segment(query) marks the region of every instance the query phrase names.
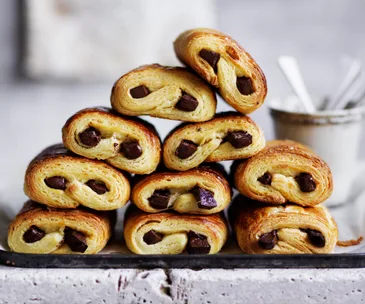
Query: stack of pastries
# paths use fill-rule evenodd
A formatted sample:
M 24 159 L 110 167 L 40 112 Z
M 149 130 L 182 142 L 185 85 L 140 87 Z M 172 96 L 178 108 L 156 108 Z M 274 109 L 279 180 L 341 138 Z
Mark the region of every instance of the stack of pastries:
M 212 29 L 194 29 L 182 33 L 173 44 L 178 58 L 188 68 L 163 66 L 156 64 L 142 66 L 129 72 L 116 81 L 111 91 L 111 108 L 99 107 L 83 109 L 68 119 L 62 129 L 62 143 L 46 148 L 29 164 L 25 176 L 24 190 L 29 199 L 9 227 L 8 244 L 12 251 L 28 253 L 79 253 L 92 254 L 101 251 L 110 239 L 115 223 L 115 211 L 131 201 L 124 218 L 124 239 L 128 249 L 137 254 L 213 254 L 220 251 L 228 238 L 228 225 L 223 213 L 232 200 L 232 188 L 221 161 L 234 160 L 231 172 L 237 190 L 243 195 L 235 199 L 231 209 L 231 220 L 241 249 L 248 253 L 275 253 L 330 252 L 336 242 L 337 232 L 335 224 L 325 208 L 317 205 L 329 197 L 332 190 L 332 176 L 326 164 L 305 147 L 293 142 L 272 142 L 266 145 L 262 129 L 247 115 L 262 106 L 267 93 L 265 76 L 253 58 L 230 37 Z M 144 115 L 181 121 L 181 125 L 172 130 L 162 143 L 154 126 L 138 117 Z M 216 114 L 216 92 L 237 111 Z
M 264 149 L 250 159 L 235 161 L 231 168 L 231 175 L 234 185 L 240 193 L 233 202 L 230 208 L 230 219 L 240 247 L 245 253 L 279 254 L 310 253 L 327 253 L 332 252 L 337 242 L 338 233 L 336 224 L 326 207 L 320 204 L 330 197 L 333 188 L 332 175 L 330 170 L 326 163 L 317 156 L 307 146 L 288 140 L 275 140 L 268 143 Z

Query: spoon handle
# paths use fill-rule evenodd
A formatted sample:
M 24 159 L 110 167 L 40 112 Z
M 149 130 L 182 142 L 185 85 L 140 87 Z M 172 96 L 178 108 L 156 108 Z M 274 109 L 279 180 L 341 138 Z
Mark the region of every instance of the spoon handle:
M 278 63 L 281 69 L 294 91 L 297 96 L 302 103 L 305 109 L 308 113 L 312 113 L 316 111 L 316 109 L 304 83 L 302 76 L 299 69 L 299 66 L 295 58 L 290 56 L 280 56 L 278 59 Z
M 345 95 L 354 83 L 361 73 L 361 64 L 358 60 L 354 60 L 351 65 L 348 72 L 345 77 L 339 88 L 331 100 L 329 101 L 327 109 L 334 110 L 336 110 L 343 109 L 346 105 L 348 101 Z
M 360 107 L 364 104 L 365 100 L 365 80 L 363 79 L 362 79 L 356 83 L 356 88 L 353 84 L 352 89 L 352 91 L 347 95 L 346 96 L 346 100 L 347 102 L 343 109 L 346 109 Z

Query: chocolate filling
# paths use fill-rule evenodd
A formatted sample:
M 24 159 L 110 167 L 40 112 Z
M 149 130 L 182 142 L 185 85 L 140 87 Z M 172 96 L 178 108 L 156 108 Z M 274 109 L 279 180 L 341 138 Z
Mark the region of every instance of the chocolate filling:
M 67 227 L 66 228 L 64 232 L 64 241 L 69 247 L 73 252 L 81 252 L 81 253 L 85 252 L 88 247 L 86 240 L 86 238 L 84 234 L 80 232 Z
M 311 192 L 315 190 L 316 188 L 316 184 L 311 174 L 307 173 L 301 173 L 295 177 L 295 179 L 297 182 L 302 192 Z
M 100 195 L 104 194 L 108 191 L 109 191 L 104 182 L 96 180 L 90 180 L 85 184 L 89 187 L 95 192 Z
M 270 173 L 268 172 L 265 173 L 265 174 L 257 179 L 259 182 L 265 185 L 271 185 L 272 179 L 272 177 Z
M 186 93 L 183 93 L 182 97 L 180 99 L 177 103 L 175 107 L 181 111 L 190 112 L 194 111 L 198 106 L 199 103 L 198 103 L 197 99 L 190 95 Z
M 169 189 L 158 189 L 160 190 L 155 190 L 151 197 L 148 199 L 150 206 L 156 209 L 164 209 L 168 207 L 168 205 L 171 193 L 170 193 Z
M 164 235 L 155 231 L 156 230 L 151 230 L 147 232 L 143 237 L 144 242 L 149 245 L 155 244 L 163 240 Z
M 253 93 L 254 93 L 254 91 L 252 81 L 250 78 L 243 76 L 244 77 L 239 77 L 236 82 L 237 88 L 242 95 L 249 95 Z
M 217 71 L 217 64 L 220 58 L 220 56 L 219 54 L 212 51 L 206 50 L 207 49 L 203 49 L 199 52 L 199 56 L 208 62 L 209 65 L 213 68 L 216 73 Z
M 45 236 L 45 232 L 38 228 L 37 226 L 33 225 L 24 233 L 23 238 L 23 240 L 27 243 L 32 243 L 36 242 L 40 240 Z
M 44 180 L 47 186 L 51 188 L 61 190 L 65 190 L 66 188 L 67 181 L 64 177 L 60 176 L 55 176 L 47 178 Z
M 204 209 L 212 209 L 216 207 L 218 205 L 215 199 L 214 198 L 214 193 L 208 190 L 196 186 L 192 189 L 192 193 L 193 193 L 196 200 L 197 200 L 197 204 L 199 208 Z
M 195 233 L 196 232 L 190 231 L 189 230 L 188 237 L 188 245 L 187 250 L 189 254 L 208 254 L 210 251 L 210 246 L 207 240 L 207 237 L 203 235 Z
M 225 140 L 229 141 L 233 147 L 237 148 L 235 149 L 246 147 L 252 144 L 252 135 L 248 133 L 245 131 L 236 131 L 234 132 L 230 132 L 225 138 Z
M 126 158 L 131 159 L 136 159 L 142 155 L 142 149 L 140 146 L 138 141 L 134 140 L 132 141 L 126 141 L 121 144 L 121 146 L 120 151 L 124 154 Z
M 306 232 L 311 243 L 315 246 L 321 248 L 325 246 L 325 238 L 321 232 L 315 230 L 307 229 L 300 229 L 305 232 Z
M 91 127 L 90 127 L 83 131 L 84 132 L 79 133 L 79 137 L 82 144 L 88 147 L 94 147 L 98 145 L 101 140 L 101 135 L 100 131 L 95 128 Z
M 198 145 L 197 145 L 193 142 L 189 140 L 182 140 L 178 148 L 176 149 L 175 154 L 177 156 L 181 159 L 187 159 L 197 151 Z
M 278 241 L 277 232 L 278 231 L 274 230 L 272 232 L 266 233 L 259 237 L 258 243 L 261 248 L 269 250 L 273 249 Z
M 130 90 L 130 95 L 134 98 L 138 99 L 141 98 L 148 96 L 150 93 L 149 89 L 145 86 L 144 85 L 140 85 L 140 86 L 134 88 Z

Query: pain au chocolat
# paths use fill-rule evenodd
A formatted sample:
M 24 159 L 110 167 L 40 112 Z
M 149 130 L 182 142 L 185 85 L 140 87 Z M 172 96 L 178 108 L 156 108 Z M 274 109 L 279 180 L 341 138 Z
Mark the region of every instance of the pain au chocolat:
M 168 135 L 163 144 L 163 156 L 164 162 L 167 168 L 175 170 L 184 171 L 195 167 L 204 162 L 217 162 L 225 160 L 231 160 L 251 157 L 259 152 L 265 145 L 265 141 L 263 133 L 259 127 L 247 116 L 234 112 L 220 113 L 213 119 L 207 122 L 191 124 L 185 124 L 179 126 Z
M 172 209 L 180 213 L 199 214 L 210 214 L 219 212 L 226 208 L 231 200 L 231 188 L 224 176 L 218 171 L 210 167 L 199 167 L 187 171 L 181 172 L 172 171 L 168 172 L 156 172 L 140 180 L 132 189 L 131 201 L 140 209 L 146 212 L 155 213 L 163 211 L 168 209 Z
M 151 65 L 146 65 L 131 71 L 116 81 L 112 90 L 111 98 L 111 102 L 113 109 L 120 113 L 131 116 L 146 115 L 169 119 L 193 122 L 207 121 L 214 116 L 216 108 L 216 97 L 214 91 L 205 82 L 195 75 L 184 68 L 176 67 L 166 67 L 156 64 Z
M 147 174 L 153 172 L 160 162 L 161 150 L 161 145 L 159 137 L 154 127 L 141 119 L 122 117 L 110 109 L 98 107 L 100 108 L 89 108 L 78 112 L 68 119 L 62 130 L 64 146 L 77 154 L 92 159 L 97 159 L 104 160 L 115 167 L 128 172 L 138 174 Z
M 122 207 L 128 202 L 130 195 L 130 184 L 128 178 L 121 172 L 109 165 L 101 161 L 83 158 L 74 154 L 68 150 L 64 148 L 62 144 L 58 144 L 49 147 L 40 153 L 30 164 L 27 169 L 25 176 L 24 190 L 26 195 L 33 200 L 51 207 L 60 208 L 75 208 L 80 205 L 97 210 L 113 210 Z
M 175 41 L 174 46 L 175 52 L 180 61 L 193 69 L 204 79 L 219 90 L 219 92 L 226 102 L 241 113 L 248 114 L 260 107 L 263 103 L 267 93 L 267 86 L 265 77 L 259 66 L 249 54 L 229 36 L 215 30 L 203 28 L 199 28 L 183 32 Z
M 233 202 L 229 210 L 231 224 L 236 235 L 239 246 L 244 253 L 275 254 L 328 253 L 332 252 L 337 242 L 338 234 L 337 226 L 335 222 L 325 206 L 321 205 L 310 207 L 303 207 L 292 204 L 288 204 L 277 206 L 264 205 L 239 195 Z
M 20 253 L 45 254 L 74 254 L 78 253 L 91 254 L 99 253 L 106 245 L 111 236 L 114 223 L 115 212 L 98 212 L 87 209 L 73 209 L 69 210 L 50 208 L 32 201 L 28 201 L 10 225 L 8 232 L 8 244 L 11 250 Z
M 127 246 L 133 253 L 140 254 L 179 254 L 186 251 L 190 254 L 213 254 L 219 252 L 227 240 L 228 234 L 228 229 L 225 220 L 221 214 L 204 215 L 178 214 L 172 212 L 148 213 L 138 210 L 135 206 L 131 206 L 126 215 L 124 223 L 124 236 Z
M 304 145 L 288 140 L 276 140 L 268 143 L 266 148 L 259 153 L 249 159 L 236 162 L 232 165 L 231 173 L 234 178 L 234 183 L 238 191 L 242 194 L 252 199 L 273 205 L 279 205 L 289 202 L 304 206 L 314 206 L 323 202 L 330 197 L 333 187 L 332 174 L 327 164 Z

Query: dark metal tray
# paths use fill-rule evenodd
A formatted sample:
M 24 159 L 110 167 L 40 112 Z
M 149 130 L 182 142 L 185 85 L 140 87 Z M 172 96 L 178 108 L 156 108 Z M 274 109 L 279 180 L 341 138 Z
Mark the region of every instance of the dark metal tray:
M 27 254 L 16 253 L 0 250 L 0 263 L 9 266 L 29 268 L 142 268 L 146 269 L 157 268 L 189 268 L 193 269 L 212 268 L 221 268 L 225 269 L 240 268 L 365 268 L 365 253 L 318 254 L 320 255 L 305 254 L 291 255 L 260 255 L 238 254 L 196 255 L 154 255 L 112 254 L 85 255 Z

